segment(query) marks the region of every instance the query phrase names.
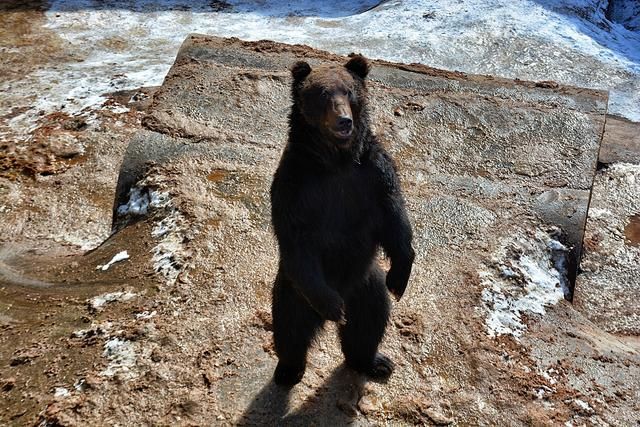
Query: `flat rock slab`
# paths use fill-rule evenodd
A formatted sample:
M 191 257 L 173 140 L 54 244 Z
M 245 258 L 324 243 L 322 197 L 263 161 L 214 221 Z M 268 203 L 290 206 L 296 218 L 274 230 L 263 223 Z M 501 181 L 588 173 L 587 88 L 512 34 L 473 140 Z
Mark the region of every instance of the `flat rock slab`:
M 599 155 L 599 162 L 603 164 L 622 163 L 627 163 L 636 164 L 640 163 L 640 123 L 630 121 L 623 118 L 612 116 L 607 116 L 602 143 Z
M 445 72 L 422 66 L 375 62 L 370 77 L 371 116 L 377 133 L 397 160 L 415 233 L 416 263 L 407 294 L 394 308 L 382 350 L 395 360 L 398 368 L 387 384 L 367 383 L 344 368 L 332 325 L 310 352 L 307 372 L 302 383 L 287 393 L 269 382 L 275 365 L 270 328 L 270 290 L 279 257 L 270 227 L 268 189 L 286 139 L 290 94 L 289 66 L 298 58 L 314 64 L 329 62 L 342 63 L 348 59 L 305 47 L 193 35 L 185 41 L 144 122 L 147 128 L 130 143 L 121 171 L 114 209 L 114 229 L 129 228 L 130 217 L 121 215 L 119 206 L 133 206 L 132 198 L 143 193 L 163 202 L 160 210 L 149 209 L 152 233 L 161 257 L 167 259 L 165 294 L 160 292 L 158 306 L 170 307 L 171 316 L 154 320 L 166 336 L 161 342 L 138 341 L 138 385 L 162 388 L 149 378 L 174 378 L 168 398 L 170 404 L 119 395 L 118 403 L 135 415 L 129 422 L 164 422 L 161 413 L 174 413 L 198 423 L 211 422 L 210 413 L 221 423 L 318 425 L 423 424 L 551 424 L 555 422 L 633 422 L 633 402 L 607 405 L 602 387 L 617 382 L 620 364 L 628 365 L 627 378 L 639 378 L 637 352 L 615 341 L 597 348 L 590 328 L 578 336 L 572 330 L 589 322 L 563 301 L 573 260 L 579 251 L 606 108 L 605 92 Z M 97 400 L 110 406 L 119 385 L 106 382 Z M 581 366 L 590 368 L 582 381 L 576 381 L 571 359 L 581 356 Z M 637 396 L 638 390 L 632 385 L 609 391 Z M 612 364 L 602 364 L 591 357 L 606 352 Z M 554 345 L 556 357 L 534 349 Z M 162 348 L 160 363 L 151 356 Z
M 474 199 L 513 218 L 523 215 L 537 215 L 543 222 L 561 227 L 571 251 L 569 271 L 572 280 L 581 246 L 587 207 L 608 97 L 604 92 L 560 86 L 552 82 L 533 83 L 443 71 L 419 65 L 393 64 L 377 61 L 370 75 L 372 118 L 376 131 L 399 161 L 406 183 L 420 194 L 439 192 L 445 198 L 460 194 Z M 193 35 L 187 39 L 154 102 L 145 124 L 150 130 L 194 140 L 212 140 L 233 145 L 247 144 L 272 150 L 276 158 L 286 141 L 289 104 L 289 66 L 297 59 L 307 59 L 312 65 L 321 62 L 344 62 L 345 58 L 301 46 L 290 46 L 267 41 L 253 42 Z M 449 240 L 450 231 L 442 230 L 440 241 Z M 451 218 L 451 213 L 443 211 L 443 216 Z

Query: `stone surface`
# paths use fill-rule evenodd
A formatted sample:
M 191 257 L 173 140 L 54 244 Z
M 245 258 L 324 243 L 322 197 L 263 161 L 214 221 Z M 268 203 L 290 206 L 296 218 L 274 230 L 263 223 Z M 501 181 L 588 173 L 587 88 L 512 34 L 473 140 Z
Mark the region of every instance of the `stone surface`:
M 599 156 L 599 162 L 603 164 L 610 164 L 619 162 L 636 164 L 640 163 L 640 123 L 632 122 L 625 119 L 613 116 L 607 116 L 603 138 Z
M 419 65 L 405 65 L 377 62 L 370 75 L 374 126 L 393 154 L 409 167 L 403 169 L 410 184 L 419 187 L 435 183 L 443 194 L 451 195 L 457 192 L 498 209 L 502 203 L 515 218 L 517 208 L 523 206 L 527 214 L 539 216 L 545 223 L 562 227 L 569 250 L 569 278 L 574 279 L 580 251 L 588 201 L 606 108 L 606 95 L 601 92 L 564 86 L 551 88 L 534 83 L 447 72 Z M 216 139 L 233 144 L 247 143 L 263 147 L 284 147 L 289 93 L 288 67 L 297 59 L 303 58 L 314 64 L 320 60 L 345 61 L 341 57 L 299 46 L 292 47 L 268 41 L 253 43 L 194 35 L 186 40 L 162 88 L 155 96 L 152 111 L 144 122 L 150 129 L 171 135 L 201 140 Z M 251 91 L 257 98 L 247 99 L 245 90 Z
M 333 325 L 329 325 L 310 351 L 308 368 L 302 383 L 287 392 L 270 382 L 276 362 L 271 339 L 270 291 L 277 264 L 277 251 L 270 227 L 268 189 L 286 137 L 289 102 L 289 64 L 302 56 L 314 63 L 347 59 L 304 47 L 193 36 L 185 44 L 144 120 L 147 129 L 135 135 L 124 154 L 113 207 L 102 208 L 107 218 L 113 210 L 114 233 L 99 247 L 85 254 L 22 253 L 0 259 L 0 320 L 4 328 L 0 341 L 0 377 L 15 378 L 15 385 L 3 395 L 8 409 L 0 411 L 0 422 L 11 423 L 16 415 L 27 424 L 111 424 L 386 425 L 429 425 L 436 422 L 469 425 L 634 424 L 637 419 L 640 385 L 638 349 L 601 330 L 562 300 L 568 251 L 560 242 L 579 245 L 604 120 L 606 93 L 446 72 L 415 65 L 376 63 L 371 75 L 372 118 L 377 132 L 397 160 L 415 233 L 416 263 L 406 296 L 394 306 L 382 350 L 396 362 L 396 370 L 386 385 L 369 382 L 344 367 Z M 136 298 L 107 304 L 100 312 L 87 307 L 88 301 L 117 292 L 131 292 Z M 83 184 L 81 196 L 89 199 L 94 181 L 90 171 L 74 166 L 60 176 L 72 175 Z M 131 257 L 104 271 L 95 269 L 125 249 Z M 5 216 L 4 239 L 27 207 Z M 24 281 L 16 283 L 15 275 L 54 284 L 44 292 Z M 112 164 L 120 156 L 87 150 L 88 162 L 102 155 Z M 23 234 L 21 240 L 42 246 L 41 234 Z M 29 362 L 11 368 L 10 359 L 29 353 Z M 51 210 L 47 221 L 65 219 L 65 211 Z M 69 397 L 52 396 L 56 386 L 70 390 Z M 23 411 L 26 388 L 33 396 Z M 121 356 L 108 353 L 116 342 Z
M 455 361 L 454 347 L 469 353 L 474 341 L 489 343 L 485 315 L 496 308 L 478 298 L 483 288 L 523 280 L 535 287 L 537 278 L 515 273 L 513 279 L 501 277 L 487 283 L 481 277 L 522 256 L 541 257 L 537 268 L 554 269 L 549 250 L 540 236 L 554 236 L 570 246 L 579 247 L 604 118 L 605 94 L 566 87 L 551 89 L 531 84 L 444 72 L 423 67 L 379 63 L 372 69 L 370 86 L 372 118 L 377 131 L 398 163 L 416 236 L 417 261 L 407 297 L 394 308 L 394 328 L 390 328 L 384 349 L 404 366 L 391 379 L 378 403 L 398 422 L 433 422 L 433 412 L 419 402 L 441 399 L 433 387 L 466 391 L 447 402 L 448 410 L 438 414 L 446 420 L 511 420 L 506 414 L 486 418 L 489 413 L 470 403 L 489 383 L 469 375 L 470 363 L 491 364 L 492 352 L 478 354 L 465 361 Z M 250 423 L 283 421 L 293 424 L 306 424 L 321 413 L 328 425 L 355 420 L 367 424 L 354 410 L 359 386 L 340 370 L 330 370 L 341 361 L 331 327 L 310 355 L 310 367 L 301 386 L 284 396 L 268 382 L 274 366 L 273 356 L 257 351 L 256 335 L 245 329 L 255 314 L 270 310 L 268 296 L 277 258 L 269 223 L 268 187 L 286 138 L 289 103 L 289 65 L 301 57 L 315 63 L 330 61 L 345 62 L 344 58 L 298 46 L 293 47 L 267 42 L 250 43 L 198 36 L 187 39 L 143 123 L 152 131 L 140 133 L 127 149 L 115 200 L 124 200 L 131 187 L 150 180 L 170 193 L 175 207 L 188 219 L 192 236 L 187 245 L 193 249 L 188 282 L 191 287 L 211 281 L 219 316 L 209 327 L 214 343 L 233 335 L 218 357 L 228 358 L 239 352 L 247 355 L 257 369 L 215 382 L 218 410 L 225 418 Z M 430 396 L 399 404 L 403 397 L 417 390 Z M 468 317 L 468 324 L 458 325 L 459 316 Z M 444 373 L 459 379 L 451 382 L 442 378 Z M 535 409 L 528 408 L 517 417 L 525 417 Z M 541 244 L 517 244 L 531 240 Z M 194 299 L 204 298 L 202 289 Z M 318 389 L 327 391 L 315 398 Z
M 577 280 L 574 300 L 575 306 L 587 317 L 609 332 L 630 335 L 640 335 L 640 242 L 638 238 L 640 232 L 640 165 L 617 163 L 599 171 L 594 182 L 593 191 L 585 234 L 584 253 L 581 264 L 582 271 Z
M 584 239 L 584 250 L 581 263 L 581 273 L 577 278 L 574 300 L 575 306 L 587 317 L 609 332 L 627 335 L 640 335 L 640 252 L 638 247 L 640 230 L 640 137 L 640 124 L 612 116 L 607 116 L 598 162 L 603 168 L 597 172 L 593 185 Z

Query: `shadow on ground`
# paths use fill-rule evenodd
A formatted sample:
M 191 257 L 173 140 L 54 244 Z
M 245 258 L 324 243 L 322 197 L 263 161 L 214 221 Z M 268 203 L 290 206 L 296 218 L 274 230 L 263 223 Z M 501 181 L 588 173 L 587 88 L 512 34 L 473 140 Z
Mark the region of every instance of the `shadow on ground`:
M 259 425 L 305 426 L 314 424 L 319 425 L 346 425 L 353 421 L 357 414 L 356 406 L 364 385 L 364 379 L 342 365 L 333 371 L 325 381 L 316 388 L 315 394 L 298 407 L 290 408 L 290 395 L 291 389 L 277 385 L 272 381 L 265 385 L 255 397 L 240 419 L 240 424 L 249 426 Z

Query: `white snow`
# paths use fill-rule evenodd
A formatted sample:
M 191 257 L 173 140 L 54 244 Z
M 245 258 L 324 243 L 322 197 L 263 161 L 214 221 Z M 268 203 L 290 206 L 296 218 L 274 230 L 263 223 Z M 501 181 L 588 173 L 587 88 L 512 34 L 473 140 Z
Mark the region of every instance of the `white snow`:
M 74 383 L 74 388 L 78 391 L 83 392 L 87 390 L 88 386 L 88 385 L 85 379 L 83 378 L 79 379 Z
M 135 374 L 132 370 L 136 361 L 136 355 L 133 343 L 129 341 L 118 338 L 112 338 L 105 343 L 104 346 L 103 356 L 109 360 L 109 364 L 104 371 L 100 372 L 101 376 L 111 377 L 118 375 L 123 378 L 128 379 L 135 377 Z
M 71 394 L 69 390 L 63 387 L 56 387 L 54 390 L 54 397 L 67 397 Z
M 185 265 L 184 260 L 187 256 L 183 245 L 184 237 L 182 230 L 184 219 L 178 210 L 172 204 L 169 193 L 156 190 L 149 188 L 159 185 L 151 180 L 143 180 L 130 190 L 128 203 L 118 206 L 118 215 L 148 215 L 151 209 L 166 209 L 166 213 L 160 220 L 156 221 L 151 232 L 152 237 L 160 241 L 152 249 L 152 261 L 155 271 L 164 277 L 168 284 L 173 284 Z
M 152 250 L 152 260 L 155 271 L 163 276 L 168 284 L 173 284 L 184 267 L 185 250 L 183 243 L 184 237 L 179 227 L 177 226 L 178 222 L 179 213 L 175 212 L 171 215 L 174 219 L 168 223 L 173 226 L 158 236 L 163 237 L 160 241 Z
M 542 377 L 546 379 L 551 385 L 555 385 L 557 382 L 557 380 L 550 375 L 557 372 L 554 371 L 556 370 L 550 369 L 549 371 L 545 371 L 541 372 Z
M 581 409 L 584 411 L 589 412 L 593 412 L 593 408 L 586 402 L 580 399 L 574 399 L 574 403 Z
M 492 261 L 492 265 L 479 271 L 483 286 L 482 299 L 486 316 L 486 326 L 488 335 L 492 337 L 507 334 L 519 338 L 527 329 L 522 317 L 526 313 L 544 315 L 546 306 L 555 304 L 564 298 L 567 289 L 566 266 L 566 247 L 543 231 L 536 230 L 535 236 L 528 236 L 524 232 L 518 233 L 504 242 Z
M 103 309 L 105 305 L 110 303 L 122 301 L 127 301 L 135 297 L 137 295 L 131 292 L 117 291 L 119 292 L 108 293 L 97 296 L 92 298 L 88 300 L 89 305 L 95 310 L 99 310 Z
M 156 316 L 157 315 L 157 311 L 153 310 L 152 312 L 146 311 L 139 313 L 135 314 L 136 319 L 139 320 L 147 320 L 152 318 Z
M 159 238 L 174 230 L 178 229 L 178 225 L 179 217 L 176 215 L 170 215 L 160 220 L 162 221 L 157 222 L 152 231 L 152 236 L 155 238 Z
M 148 192 L 142 189 L 135 187 L 130 190 L 129 195 L 129 199 L 127 203 L 118 207 L 117 212 L 120 215 L 132 214 L 133 215 L 146 215 L 149 205 L 149 196 Z
M 119 262 L 130 258 L 127 251 L 126 250 L 120 252 L 113 256 L 113 257 L 107 264 L 101 265 L 96 266 L 97 271 L 99 269 L 103 271 L 105 271 L 117 262 Z
M 377 1 L 329 1 L 325 2 L 274 0 L 231 0 L 224 2 L 173 0 L 144 1 L 106 0 L 98 4 L 89 0 L 52 0 L 46 15 L 46 27 L 81 54 L 75 61 L 43 67 L 15 82 L 0 83 L 0 92 L 17 93 L 11 107 L 30 107 L 28 111 L 10 120 L 9 125 L 16 132 L 24 134 L 33 129 L 41 111 L 47 113 L 63 109 L 70 114 L 86 114 L 104 103 L 104 94 L 120 90 L 160 85 L 186 35 L 193 32 L 253 40 L 266 39 L 289 43 L 300 43 L 342 54 L 356 51 L 371 57 L 406 63 L 417 62 L 440 68 L 530 80 L 555 80 L 561 83 L 611 90 L 610 112 L 640 122 L 640 31 L 635 23 L 639 20 L 633 0 L 614 14 L 624 23 L 611 23 L 605 17 L 606 1 L 590 0 L 391 0 L 373 8 Z
M 145 187 L 133 187 L 129 193 L 129 199 L 127 203 L 119 206 L 116 212 L 120 215 L 147 215 L 149 208 L 161 208 L 169 205 L 169 194 L 167 193 L 151 190 Z

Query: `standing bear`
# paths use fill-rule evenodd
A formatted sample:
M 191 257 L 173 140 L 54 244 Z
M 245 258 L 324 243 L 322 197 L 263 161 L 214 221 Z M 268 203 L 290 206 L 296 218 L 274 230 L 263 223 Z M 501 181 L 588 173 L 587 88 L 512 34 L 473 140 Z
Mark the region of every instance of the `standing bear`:
M 305 371 L 307 351 L 317 332 L 327 320 L 338 322 L 342 351 L 349 367 L 374 379 L 386 379 L 395 367 L 390 359 L 377 351 L 388 321 L 390 306 L 387 289 L 398 299 L 404 294 L 411 271 L 414 257 L 411 226 L 407 216 L 394 162 L 370 129 L 365 79 L 371 67 L 363 56 L 354 56 L 343 66 L 325 66 L 312 69 L 307 62 L 297 62 L 291 69 L 293 78 L 292 91 L 293 104 L 289 117 L 290 134 L 271 187 L 272 222 L 280 253 L 279 267 L 273 290 L 272 311 L 275 349 L 279 360 L 274 376 L 276 384 L 291 386 L 301 381 Z M 379 247 L 383 248 L 392 263 L 386 276 L 376 260 Z

